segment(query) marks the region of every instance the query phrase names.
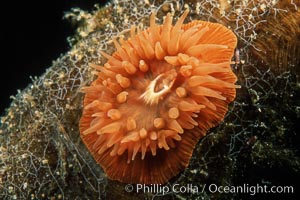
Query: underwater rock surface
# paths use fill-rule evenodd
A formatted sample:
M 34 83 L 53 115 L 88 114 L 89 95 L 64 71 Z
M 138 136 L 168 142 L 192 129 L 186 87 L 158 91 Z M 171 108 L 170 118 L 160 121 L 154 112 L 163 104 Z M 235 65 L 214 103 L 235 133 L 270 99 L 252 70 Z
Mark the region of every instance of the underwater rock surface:
M 68 19 L 82 21 L 76 33 L 70 41 L 73 45 L 71 50 L 56 60 L 43 75 L 37 78 L 26 88 L 15 96 L 5 115 L 1 118 L 0 131 L 0 199 L 210 199 L 239 199 L 249 197 L 251 193 L 232 193 L 210 192 L 208 185 L 229 186 L 258 185 L 275 186 L 293 186 L 294 194 L 297 189 L 296 183 L 299 176 L 300 164 L 299 154 L 300 88 L 299 78 L 300 72 L 300 6 L 299 1 L 250 0 L 246 1 L 208 1 L 202 0 L 198 1 L 188 0 L 184 1 L 116 0 L 89 13 L 76 9 L 65 15 Z M 199 188 L 199 192 L 154 191 L 136 192 L 136 185 L 132 185 L 133 191 L 128 192 L 128 185 L 107 179 L 106 175 L 92 157 L 80 139 L 78 125 L 82 110 L 83 94 L 81 88 L 91 83 L 95 77 L 89 63 L 102 64 L 106 61 L 98 51 L 114 52 L 114 47 L 111 38 L 115 36 L 126 35 L 129 27 L 134 24 L 142 28 L 149 24 L 149 16 L 152 10 L 157 10 L 157 20 L 160 24 L 167 12 L 171 12 L 176 19 L 189 7 L 190 11 L 185 22 L 197 19 L 220 23 L 229 28 L 236 34 L 239 39 L 232 66 L 238 78 L 238 83 L 242 88 L 237 90 L 237 96 L 223 122 L 218 126 L 210 130 L 207 135 L 197 145 L 188 168 L 165 185 L 170 188 L 176 184 L 188 188 L 189 183 Z M 293 194 L 273 194 L 287 200 Z

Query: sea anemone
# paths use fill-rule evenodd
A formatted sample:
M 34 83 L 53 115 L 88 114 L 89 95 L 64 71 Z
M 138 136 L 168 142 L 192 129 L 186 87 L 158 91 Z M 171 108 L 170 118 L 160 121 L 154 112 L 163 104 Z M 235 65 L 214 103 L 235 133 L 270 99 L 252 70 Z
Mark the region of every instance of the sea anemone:
M 156 13 L 152 13 L 150 17 L 150 27 L 144 30 L 131 26 L 129 39 L 113 40 L 116 50 L 112 55 L 100 52 L 108 61 L 102 66 L 91 64 L 97 71 L 97 79 L 89 86 L 83 88 L 85 95 L 83 112 L 80 122 L 80 133 L 83 141 L 95 159 L 102 167 L 110 179 L 131 183 L 160 184 L 165 183 L 171 178 L 187 167 L 195 146 L 199 139 L 206 135 L 207 130 L 221 123 L 228 109 L 228 105 L 235 97 L 237 87 L 235 83 L 237 79 L 230 66 L 231 60 L 237 41 L 236 36 L 228 29 L 220 24 L 195 20 L 187 24 L 182 24 L 190 11 L 186 10 L 173 27 L 172 23 L 173 19 L 169 12 L 161 26 L 155 23 Z

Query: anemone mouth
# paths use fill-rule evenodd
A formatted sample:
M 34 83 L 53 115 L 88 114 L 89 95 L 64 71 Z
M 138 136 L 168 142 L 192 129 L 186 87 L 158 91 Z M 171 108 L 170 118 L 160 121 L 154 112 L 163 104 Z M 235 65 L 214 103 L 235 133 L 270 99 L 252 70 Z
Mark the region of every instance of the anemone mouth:
M 103 168 L 110 178 L 131 183 L 164 183 L 177 174 L 187 166 L 195 145 L 199 139 L 205 135 L 208 129 L 218 124 L 224 117 L 229 103 L 235 98 L 236 78 L 230 67 L 230 62 L 236 43 L 236 38 L 234 34 L 222 25 L 199 21 L 194 21 L 187 24 L 182 24 L 188 13 L 187 9 L 173 27 L 171 14 L 167 15 L 163 24 L 158 26 L 155 22 L 155 12 L 150 17 L 150 28 L 141 31 L 132 26 L 130 39 L 114 40 L 116 50 L 111 56 L 102 51 L 101 54 L 109 60 L 102 66 L 93 65 L 98 71 L 98 78 L 88 87 L 84 88 L 85 95 L 83 112 L 80 122 L 81 138 L 96 160 Z
M 159 74 L 155 79 L 151 81 L 145 90 L 145 91 L 140 97 L 140 99 L 143 99 L 145 103 L 149 105 L 158 104 L 160 100 L 162 100 L 164 96 L 165 95 L 170 92 L 173 85 L 176 80 L 176 75 L 177 77 L 176 69 L 175 71 L 174 69 L 162 74 Z M 169 72 L 171 74 L 166 74 Z

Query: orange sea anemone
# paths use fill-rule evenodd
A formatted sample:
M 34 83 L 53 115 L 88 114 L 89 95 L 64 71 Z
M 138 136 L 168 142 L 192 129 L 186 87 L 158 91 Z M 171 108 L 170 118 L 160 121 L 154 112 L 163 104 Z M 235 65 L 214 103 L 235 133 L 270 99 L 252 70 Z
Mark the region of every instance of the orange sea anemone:
M 131 183 L 143 183 L 147 184 L 158 183 L 165 183 L 171 178 L 175 176 L 188 165 L 194 148 L 199 139 L 206 135 L 208 129 L 215 126 L 222 121 L 227 111 L 228 105 L 235 97 L 237 87 L 235 83 L 237 79 L 231 69 L 230 64 L 237 41 L 236 37 L 229 29 L 219 24 L 201 21 L 193 21 L 187 24 L 182 24 L 188 13 L 187 9 L 173 27 L 171 14 L 167 14 L 163 24 L 159 25 L 155 23 L 155 12 L 150 17 L 150 27 L 142 31 L 132 25 L 129 39 L 113 40 L 117 50 L 111 55 L 101 52 L 101 54 L 109 60 L 102 66 L 92 65 L 98 72 L 98 77 L 91 85 L 83 89 L 85 93 L 83 114 L 80 120 L 80 128 L 81 138 L 95 159 L 102 167 L 110 179 Z

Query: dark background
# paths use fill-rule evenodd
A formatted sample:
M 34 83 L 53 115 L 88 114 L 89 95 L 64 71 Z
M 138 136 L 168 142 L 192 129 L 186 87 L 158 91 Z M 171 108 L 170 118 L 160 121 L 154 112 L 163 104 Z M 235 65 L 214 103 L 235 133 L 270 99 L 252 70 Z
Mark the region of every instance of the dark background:
M 104 5 L 107 1 L 105 0 L 54 0 L 50 1 L 21 1 L 17 2 L 13 1 L 6 2 L 5 7 L 2 3 L 0 14 L 0 44 L 1 50 L 0 57 L 1 61 L 0 82 L 0 116 L 5 115 L 5 108 L 9 107 L 11 101 L 10 96 L 17 94 L 17 89 L 23 90 L 31 81 L 30 76 L 40 76 L 47 68 L 51 66 L 52 61 L 59 57 L 63 53 L 67 52 L 70 48 L 67 42 L 67 37 L 75 33 L 76 27 L 71 25 L 69 21 L 63 19 L 64 12 L 70 11 L 74 7 L 78 7 L 82 9 L 90 11 L 94 9 L 94 4 Z

